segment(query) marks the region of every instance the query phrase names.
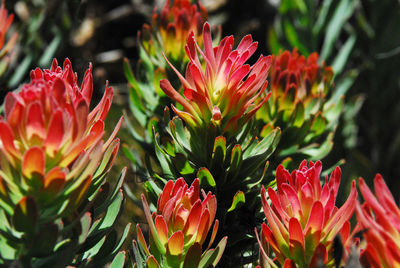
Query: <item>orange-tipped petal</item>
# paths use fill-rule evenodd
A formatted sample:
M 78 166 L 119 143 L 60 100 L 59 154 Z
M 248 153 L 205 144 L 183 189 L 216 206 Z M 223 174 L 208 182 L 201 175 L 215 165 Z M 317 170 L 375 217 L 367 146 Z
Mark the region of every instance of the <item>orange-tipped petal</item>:
M 26 126 L 26 131 L 28 140 L 30 140 L 35 136 L 41 139 L 41 140 L 45 139 L 46 135 L 44 123 L 43 112 L 42 107 L 39 102 L 34 102 L 29 105 L 27 109 Z
M 182 254 L 183 250 L 184 240 L 184 236 L 182 232 L 183 231 L 176 231 L 169 239 L 167 245 L 167 250 L 171 255 L 176 256 Z
M 199 226 L 202 212 L 202 205 L 200 200 L 197 200 L 192 207 L 187 218 L 187 220 L 183 229 L 184 230 L 182 230 L 184 234 L 190 237 L 195 233 Z
M 1 129 L 0 133 L 0 137 L 2 144 L 2 145 L 8 154 L 13 155 L 11 156 L 19 157 L 20 155 L 19 151 L 16 148 L 14 144 L 14 135 L 10 127 L 6 122 L 2 121 L 0 121 L 0 129 Z
M 289 245 L 291 254 L 297 258 L 295 259 L 303 259 L 304 257 L 304 247 L 305 249 L 303 231 L 301 227 L 300 222 L 295 218 L 291 218 L 289 222 Z
M 136 227 L 137 233 L 137 238 L 139 242 L 142 246 L 142 247 L 145 251 L 147 255 L 150 255 L 149 249 L 145 240 L 143 234 L 139 225 L 138 223 Z
M 63 115 L 61 110 L 57 110 L 52 116 L 48 130 L 46 139 L 43 143 L 46 149 L 46 153 L 51 157 L 54 157 L 59 149 L 59 148 L 64 136 L 64 126 Z
M 43 176 L 45 171 L 45 158 L 44 153 L 40 147 L 35 146 L 27 150 L 24 155 L 22 165 L 22 172 L 24 176 L 28 178 L 32 178 L 35 174 L 38 175 Z
M 155 226 L 157 230 L 158 237 L 163 245 L 167 245 L 166 244 L 168 241 L 168 231 L 166 222 L 165 222 L 163 217 L 161 215 L 157 215 L 155 219 Z

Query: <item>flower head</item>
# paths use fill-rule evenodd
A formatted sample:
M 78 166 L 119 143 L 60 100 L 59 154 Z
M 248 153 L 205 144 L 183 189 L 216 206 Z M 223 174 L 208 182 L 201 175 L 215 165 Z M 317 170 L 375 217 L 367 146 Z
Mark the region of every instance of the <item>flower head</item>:
M 364 230 L 363 235 L 366 241 L 366 247 L 362 250 L 360 259 L 362 264 L 366 267 L 398 267 L 400 264 L 400 210 L 381 175 L 377 174 L 374 180 L 375 196 L 370 190 L 361 177 L 359 183 L 361 193 L 365 201 L 362 206 L 358 201 L 356 204 L 356 211 L 357 219 L 361 229 Z
M 209 124 L 218 127 L 221 133 L 234 134 L 246 123 L 265 102 L 267 98 L 261 99 L 261 94 L 265 91 L 267 84 L 267 77 L 271 61 L 271 57 L 260 56 L 257 62 L 252 66 L 245 64 L 257 49 L 257 42 L 253 42 L 252 38 L 249 34 L 243 38 L 237 48 L 233 50 L 233 36 L 225 37 L 217 47 L 213 47 L 209 23 L 205 23 L 203 30 L 204 49 L 202 50 L 197 43 L 193 33 L 189 35 L 186 47 L 186 52 L 190 59 L 185 78 L 171 65 L 179 77 L 184 89 L 182 96 L 174 89 L 168 80 L 161 80 L 160 86 L 168 96 L 183 106 L 183 112 L 172 106 L 173 110 L 192 128 L 208 128 Z M 260 100 L 260 105 L 255 105 L 256 100 Z
M 25 196 L 34 197 L 42 209 L 58 204 L 55 200 L 70 200 L 70 206 L 64 207 L 76 207 L 84 197 L 91 184 L 98 184 L 102 179 L 111 166 L 119 146 L 119 139 L 114 139 L 122 122 L 122 117 L 114 132 L 107 141 L 103 142 L 104 130 L 104 120 L 109 110 L 112 101 L 113 89 L 107 85 L 103 98 L 91 112 L 89 108 L 93 91 L 91 67 L 86 71 L 81 87 L 77 83 L 77 74 L 73 72 L 71 63 L 67 58 L 62 69 L 55 59 L 49 70 L 34 69 L 31 73 L 31 82 L 22 86 L 20 92 L 16 93 L 12 92 L 7 95 L 5 101 L 5 118 L 0 121 L 0 146 L 1 152 L 0 179 L 7 190 L 4 194 L 5 202 L 12 208 L 17 201 Z
M 333 68 L 318 63 L 318 53 L 311 53 L 307 58 L 301 55 L 300 56 L 295 48 L 292 52 L 285 51 L 278 55 L 273 55 L 270 73 L 271 91 L 271 97 L 267 104 L 263 106 L 257 116 L 266 123 L 265 131 L 269 130 L 271 125 L 278 126 L 284 130 L 292 126 L 299 128 L 309 123 L 310 130 L 306 131 L 319 135 L 324 131 L 328 122 L 328 117 L 330 121 L 335 121 L 335 118 L 340 114 L 340 109 L 330 109 L 332 114 L 328 116 L 327 107 L 324 107 L 332 85 L 333 72 Z
M 203 190 L 203 201 L 199 196 L 199 181 L 197 178 L 189 188 L 183 178 L 179 178 L 175 183 L 171 179 L 165 186 L 163 191 L 159 197 L 157 207 L 157 211 L 151 215 L 147 201 L 142 194 L 142 200 L 147 221 L 150 228 L 150 244 L 156 246 L 149 249 L 146 244 L 140 229 L 138 226 L 138 239 L 148 256 L 154 256 L 157 263 L 164 267 L 163 262 L 172 267 L 181 267 L 184 263 L 194 261 L 200 262 L 201 256 L 206 256 L 207 254 L 201 255 L 201 247 L 205 241 L 209 231 L 213 225 L 216 212 L 217 204 L 215 196 L 210 192 L 206 195 Z M 225 237 L 218 246 L 220 251 L 212 262 L 214 266 L 218 262 L 226 243 Z M 218 229 L 218 220 L 215 221 L 210 241 L 206 250 L 210 247 L 214 240 Z
M 140 36 L 143 47 L 148 54 L 155 57 L 159 56 L 162 64 L 163 61 L 161 57 L 163 51 L 173 62 L 182 61 L 186 63 L 184 46 L 185 47 L 187 37 L 190 32 L 193 32 L 198 42 L 201 43 L 202 31 L 202 25 L 207 19 L 207 10 L 203 8 L 201 4 L 192 4 L 190 0 L 172 0 L 174 1 L 167 0 L 159 15 L 156 11 L 154 11 L 151 25 L 144 24 Z
M 298 170 L 294 170 L 291 174 L 280 165 L 276 171 L 277 192 L 270 186 L 267 191 L 272 205 L 268 203 L 264 186 L 261 192 L 262 204 L 268 225 L 263 222 L 262 229 L 262 239 L 263 243 L 259 240 L 261 255 L 261 263 L 273 261 L 266 255 L 269 245 L 275 254 L 277 261 L 282 264 L 288 263 L 296 264 L 302 267 L 314 267 L 319 260 L 323 260 L 324 264 L 328 266 L 333 266 L 332 249 L 332 243 L 335 236 L 340 233 L 345 241 L 349 237 L 350 225 L 348 221 L 353 214 L 357 193 L 354 182 L 348 199 L 340 209 L 335 206 L 335 202 L 340 182 L 341 172 L 339 166 L 334 170 L 329 179 L 326 177 L 324 186 L 321 188 L 320 176 L 322 165 L 320 161 L 310 162 L 308 168 L 305 159 L 300 165 Z

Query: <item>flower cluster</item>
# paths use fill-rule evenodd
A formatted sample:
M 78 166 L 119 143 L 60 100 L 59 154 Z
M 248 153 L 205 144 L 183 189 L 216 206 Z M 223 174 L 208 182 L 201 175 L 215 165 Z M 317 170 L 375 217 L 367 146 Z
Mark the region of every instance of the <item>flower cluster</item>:
M 184 97 L 165 79 L 160 81 L 160 86 L 168 96 L 177 102 L 183 107 L 183 111 L 172 106 L 173 110 L 193 129 L 206 129 L 211 125 L 216 126 L 221 134 L 232 135 L 238 131 L 256 112 L 268 99 L 260 97 L 265 91 L 267 84 L 267 77 L 271 62 L 271 57 L 260 56 L 257 62 L 252 66 L 245 64 L 257 49 L 257 42 L 253 42 L 252 38 L 249 34 L 243 38 L 237 48 L 233 51 L 233 36 L 225 37 L 217 47 L 213 47 L 209 23 L 205 23 L 203 30 L 204 50 L 200 48 L 192 32 L 187 39 L 186 51 L 190 61 L 187 67 L 186 77 L 184 77 L 171 65 L 180 79 L 184 89 Z M 255 105 L 258 100 L 261 104 Z
M 356 204 L 356 211 L 357 219 L 361 229 L 365 232 L 363 235 L 366 241 L 366 245 L 361 253 L 360 262 L 366 267 L 383 267 L 387 268 L 400 266 L 400 210 L 382 177 L 378 174 L 374 179 L 375 197 L 362 178 L 360 178 L 359 183 L 360 190 L 365 202 L 362 206 L 358 201 Z
M 265 187 L 261 192 L 262 204 L 268 225 L 263 222 L 261 240 L 259 240 L 260 250 L 260 262 L 267 267 L 268 263 L 274 263 L 267 255 L 268 247 L 271 247 L 279 263 L 287 265 L 297 265 L 301 267 L 314 267 L 322 260 L 324 264 L 329 267 L 335 266 L 332 254 L 332 243 L 337 233 L 342 236 L 343 241 L 346 241 L 350 234 L 350 225 L 349 220 L 353 213 L 357 196 L 356 186 L 353 181 L 351 192 L 346 202 L 339 209 L 335 206 L 341 175 L 339 166 L 332 173 L 330 178 L 326 177 L 325 184 L 321 188 L 320 175 L 322 166 L 320 161 L 310 162 L 307 168 L 307 161 L 303 161 L 300 165 L 298 170 L 294 170 L 291 174 L 281 165 L 276 169 L 276 178 L 277 188 L 276 192 L 271 186 L 267 189 L 271 206 L 267 200 Z
M 112 134 L 107 141 L 103 142 L 104 130 L 104 120 L 110 108 L 113 96 L 113 89 L 107 85 L 103 98 L 91 112 L 90 107 L 93 88 L 92 79 L 92 66 L 87 69 L 81 87 L 77 85 L 77 74 L 73 72 L 71 63 L 67 58 L 62 69 L 55 59 L 50 69 L 42 71 L 39 67 L 31 72 L 31 82 L 22 86 L 20 92 L 10 92 L 5 98 L 5 118 L 0 121 L 0 147 L 1 151 L 0 174 L 0 183 L 3 189 L 0 203 L 4 209 L 12 214 L 12 210 L 17 202 L 26 196 L 33 197 L 41 209 L 52 208 L 60 214 L 76 207 L 85 196 L 91 186 L 97 187 L 112 164 L 119 147 L 119 139 L 114 139 L 122 122 L 122 118 Z
M 211 265 L 215 266 L 219 260 L 225 247 L 226 241 L 224 237 L 217 246 L 218 250 L 214 249 L 209 249 L 215 238 L 218 228 L 218 220 L 216 220 L 206 252 L 202 254 L 202 247 L 210 230 L 213 225 L 217 207 L 216 197 L 209 192 L 206 196 L 203 190 L 203 200 L 200 199 L 199 194 L 200 188 L 198 179 L 195 180 L 189 188 L 183 178 L 180 178 L 174 182 L 171 180 L 166 184 L 163 191 L 158 198 L 157 211 L 151 215 L 149 206 L 143 194 L 142 201 L 146 218 L 150 229 L 150 249 L 147 245 L 139 225 L 137 226 L 138 236 L 138 240 L 146 255 L 148 265 L 153 264 L 157 265 L 153 267 L 186 267 L 188 264 L 191 267 L 199 267 L 200 263 Z M 135 257 L 139 260 L 139 255 Z

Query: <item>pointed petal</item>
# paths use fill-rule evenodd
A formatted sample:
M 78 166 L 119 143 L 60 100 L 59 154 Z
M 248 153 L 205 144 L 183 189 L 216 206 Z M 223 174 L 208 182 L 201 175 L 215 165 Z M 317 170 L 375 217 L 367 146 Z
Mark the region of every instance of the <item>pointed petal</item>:
M 158 236 L 158 237 L 163 245 L 167 245 L 166 244 L 168 241 L 168 230 L 167 225 L 162 215 L 157 215 L 155 219 L 155 226 L 157 230 Z

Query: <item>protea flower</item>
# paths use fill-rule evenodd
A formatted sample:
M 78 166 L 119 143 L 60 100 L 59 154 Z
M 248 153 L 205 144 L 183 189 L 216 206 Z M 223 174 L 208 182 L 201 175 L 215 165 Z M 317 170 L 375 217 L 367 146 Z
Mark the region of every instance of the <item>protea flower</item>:
M 253 55 L 257 47 L 257 42 L 253 42 L 252 38 L 249 34 L 243 38 L 236 49 L 232 51 L 234 40 L 232 36 L 225 37 L 217 47 L 213 47 L 209 23 L 205 23 L 203 30 L 204 50 L 200 49 L 193 32 L 188 37 L 186 48 L 186 53 L 190 59 L 185 78 L 174 68 L 184 88 L 183 98 L 168 80 L 161 80 L 160 85 L 164 92 L 183 107 L 183 112 L 172 105 L 173 110 L 193 129 L 207 129 L 211 125 L 216 126 L 221 134 L 231 135 L 238 131 L 255 113 L 266 101 L 268 97 L 261 99 L 261 94 L 265 92 L 267 84 L 267 77 L 271 62 L 271 56 L 265 57 L 261 55 L 256 63 L 252 66 L 244 63 Z M 255 105 L 256 100 L 261 103 Z
M 122 122 L 122 118 L 107 141 L 103 142 L 104 130 L 104 120 L 109 110 L 113 96 L 113 89 L 107 85 L 103 98 L 93 110 L 89 109 L 93 90 L 91 65 L 85 74 L 81 87 L 77 85 L 77 74 L 73 72 L 70 61 L 66 59 L 62 69 L 54 59 L 51 69 L 42 71 L 39 67 L 31 72 L 31 82 L 22 86 L 21 90 L 17 93 L 12 92 L 7 95 L 5 101 L 5 116 L 0 122 L 0 138 L 1 160 L 0 164 L 1 206 L 8 214 L 13 215 L 15 207 L 23 206 L 27 198 L 36 204 L 39 217 L 49 217 L 53 219 L 67 214 L 77 207 L 84 198 L 99 188 L 103 181 L 105 173 L 110 169 L 119 146 L 119 139 L 114 139 Z
M 278 55 L 273 55 L 269 79 L 271 87 L 271 96 L 268 102 L 261 108 L 257 114 L 257 118 L 263 122 L 263 128 L 261 131 L 261 136 L 266 135 L 269 131 L 275 127 L 280 127 L 283 133 L 280 145 L 282 149 L 296 145 L 299 147 L 308 145 L 312 142 L 316 142 L 313 139 L 323 134 L 334 130 L 343 105 L 342 100 L 328 102 L 332 92 L 332 87 L 333 69 L 323 63 L 318 64 L 318 53 L 311 53 L 307 58 L 301 55 L 300 56 L 295 48 L 292 52 L 285 51 Z
M 217 202 L 215 197 L 210 191 L 207 195 L 202 191 L 203 197 L 202 201 L 199 196 L 199 179 L 195 180 L 189 188 L 183 178 L 179 178 L 175 183 L 172 180 L 168 181 L 158 199 L 157 210 L 151 215 L 149 207 L 146 198 L 142 194 L 142 201 L 147 222 L 148 222 L 150 231 L 150 249 L 146 243 L 139 225 L 137 226 L 138 236 L 138 240 L 145 254 L 145 260 L 149 267 L 209 267 L 211 264 L 214 268 L 221 257 L 225 247 L 227 239 L 226 237 L 220 241 L 216 249 L 209 249 L 215 238 L 218 228 L 218 220 L 215 220 L 214 226 L 206 252 L 202 253 L 202 247 L 213 224 L 217 207 Z M 138 263 L 141 259 L 140 254 L 135 253 L 136 260 Z M 135 251 L 138 253 L 136 241 L 134 241 Z
M 366 241 L 366 247 L 362 250 L 360 260 L 364 267 L 383 267 L 387 268 L 400 266 L 400 210 L 381 175 L 377 174 L 374 180 L 375 196 L 370 190 L 361 177 L 359 181 L 359 187 L 365 203 L 361 206 L 359 202 L 356 203 L 356 211 L 357 219 L 361 229 L 364 230 L 363 235 Z
M 263 223 L 262 228 L 260 246 L 260 263 L 266 268 L 268 264 L 275 265 L 268 255 L 270 246 L 275 254 L 275 259 L 282 265 L 297 265 L 297 267 L 314 267 L 322 261 L 325 266 L 330 267 L 334 266 L 332 243 L 336 235 L 340 234 L 345 241 L 349 237 L 350 227 L 349 220 L 353 213 L 357 195 L 354 181 L 349 197 L 342 207 L 336 208 L 335 202 L 340 182 L 341 171 L 338 166 L 332 173 L 330 178 L 326 177 L 324 186 L 321 188 L 320 176 L 322 165 L 320 161 L 310 162 L 308 168 L 305 159 L 300 165 L 298 170 L 294 170 L 291 175 L 281 164 L 276 171 L 277 191 L 270 187 L 267 189 L 271 206 L 267 200 L 265 187 L 261 191 L 262 204 L 266 218 L 267 224 Z
M 5 9 L 4 0 L 2 0 L 2 3 L 0 9 L 0 76 L 2 75 L 7 68 L 8 65 L 10 61 L 10 54 L 17 40 L 18 35 L 19 34 L 15 33 L 6 41 L 6 35 L 10 26 L 11 26 L 14 16 L 13 14 L 8 15 L 8 11 Z
M 156 66 L 160 67 L 164 66 L 164 61 L 161 56 L 163 52 L 175 63 L 181 63 L 183 67 L 188 60 L 185 56 L 185 52 L 184 48 L 186 43 L 186 39 L 190 32 L 193 32 L 198 41 L 201 43 L 202 31 L 202 24 L 206 21 L 208 16 L 207 11 L 200 3 L 194 4 L 189 0 L 167 0 L 159 15 L 155 9 L 151 24 L 152 25 L 144 24 L 142 28 L 142 32 L 139 32 L 139 37 L 141 40 L 141 45 L 153 61 Z

